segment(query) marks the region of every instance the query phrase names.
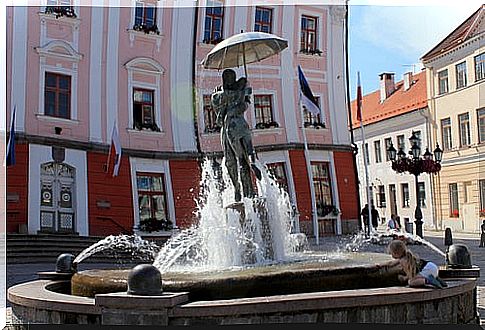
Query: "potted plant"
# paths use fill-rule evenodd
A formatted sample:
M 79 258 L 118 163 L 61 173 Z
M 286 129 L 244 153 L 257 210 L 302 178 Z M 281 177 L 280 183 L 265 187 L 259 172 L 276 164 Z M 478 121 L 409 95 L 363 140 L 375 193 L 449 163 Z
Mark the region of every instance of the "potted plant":
M 163 231 L 167 231 L 172 229 L 173 227 L 173 223 L 168 219 L 147 218 L 140 221 L 139 228 L 142 231 L 146 232 Z

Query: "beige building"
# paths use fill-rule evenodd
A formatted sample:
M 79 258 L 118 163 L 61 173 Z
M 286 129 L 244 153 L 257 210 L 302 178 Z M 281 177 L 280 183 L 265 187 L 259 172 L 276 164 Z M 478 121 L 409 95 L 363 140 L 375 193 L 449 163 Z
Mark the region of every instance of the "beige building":
M 433 124 L 432 135 L 433 143 L 438 143 L 444 151 L 441 172 L 433 178 L 435 211 L 438 229 L 449 227 L 457 231 L 477 232 L 483 219 L 485 219 L 485 20 L 485 5 L 482 6 L 438 44 L 421 58 L 426 69 L 427 91 L 431 120 Z

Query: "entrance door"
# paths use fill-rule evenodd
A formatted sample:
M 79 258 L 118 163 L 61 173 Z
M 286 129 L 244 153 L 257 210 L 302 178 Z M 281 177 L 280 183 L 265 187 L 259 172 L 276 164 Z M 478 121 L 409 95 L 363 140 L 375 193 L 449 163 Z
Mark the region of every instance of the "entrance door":
M 397 206 L 396 193 L 396 189 L 394 184 L 390 184 L 389 187 L 390 202 L 390 206 L 391 214 L 397 215 Z
M 40 213 L 40 232 L 71 233 L 75 233 L 75 203 L 74 205 L 75 168 L 63 163 L 50 162 L 41 165 L 41 190 Z

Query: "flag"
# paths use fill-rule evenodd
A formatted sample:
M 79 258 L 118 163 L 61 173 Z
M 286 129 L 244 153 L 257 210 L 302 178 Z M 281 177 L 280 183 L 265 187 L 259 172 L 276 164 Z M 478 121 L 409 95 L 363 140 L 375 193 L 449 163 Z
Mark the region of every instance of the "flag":
M 112 171 L 112 175 L 113 177 L 117 176 L 119 172 L 119 168 L 121 160 L 121 154 L 122 150 L 121 145 L 119 138 L 117 126 L 115 120 L 113 127 L 109 152 L 108 157 L 108 164 L 107 169 L 110 173 L 110 164 L 113 164 Z
M 359 120 L 362 124 L 362 92 L 360 80 L 360 72 L 357 72 L 358 81 L 357 82 L 357 101 L 356 99 L 357 107 L 357 120 Z
M 309 111 L 316 115 L 320 114 L 320 110 L 318 104 L 315 99 L 308 84 L 306 79 L 300 66 L 299 64 L 298 66 L 298 72 L 299 78 L 300 92 L 302 104 L 308 112 Z
M 6 166 L 10 166 L 15 165 L 16 161 L 15 160 L 15 120 L 16 109 L 15 105 L 12 113 L 10 133 L 6 152 Z

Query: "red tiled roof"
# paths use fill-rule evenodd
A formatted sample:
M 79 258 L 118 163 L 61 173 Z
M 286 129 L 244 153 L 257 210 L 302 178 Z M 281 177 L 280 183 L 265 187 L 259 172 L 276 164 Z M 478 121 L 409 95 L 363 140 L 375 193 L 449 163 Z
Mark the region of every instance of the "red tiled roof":
M 485 3 L 475 12 L 459 26 L 438 44 L 427 53 L 421 57 L 421 61 L 427 61 L 433 58 L 438 55 L 450 50 L 456 47 L 465 41 L 473 37 L 478 31 L 481 22 L 485 17 Z
M 403 80 L 395 83 L 396 89 L 384 102 L 380 103 L 380 89 L 368 94 L 363 96 L 362 103 L 362 117 L 364 125 L 377 122 L 422 108 L 427 107 L 426 81 L 425 70 L 412 77 L 413 83 L 407 91 L 404 91 Z M 352 124 L 353 128 L 360 127 L 360 123 L 357 119 L 356 99 L 351 102 L 352 120 Z

